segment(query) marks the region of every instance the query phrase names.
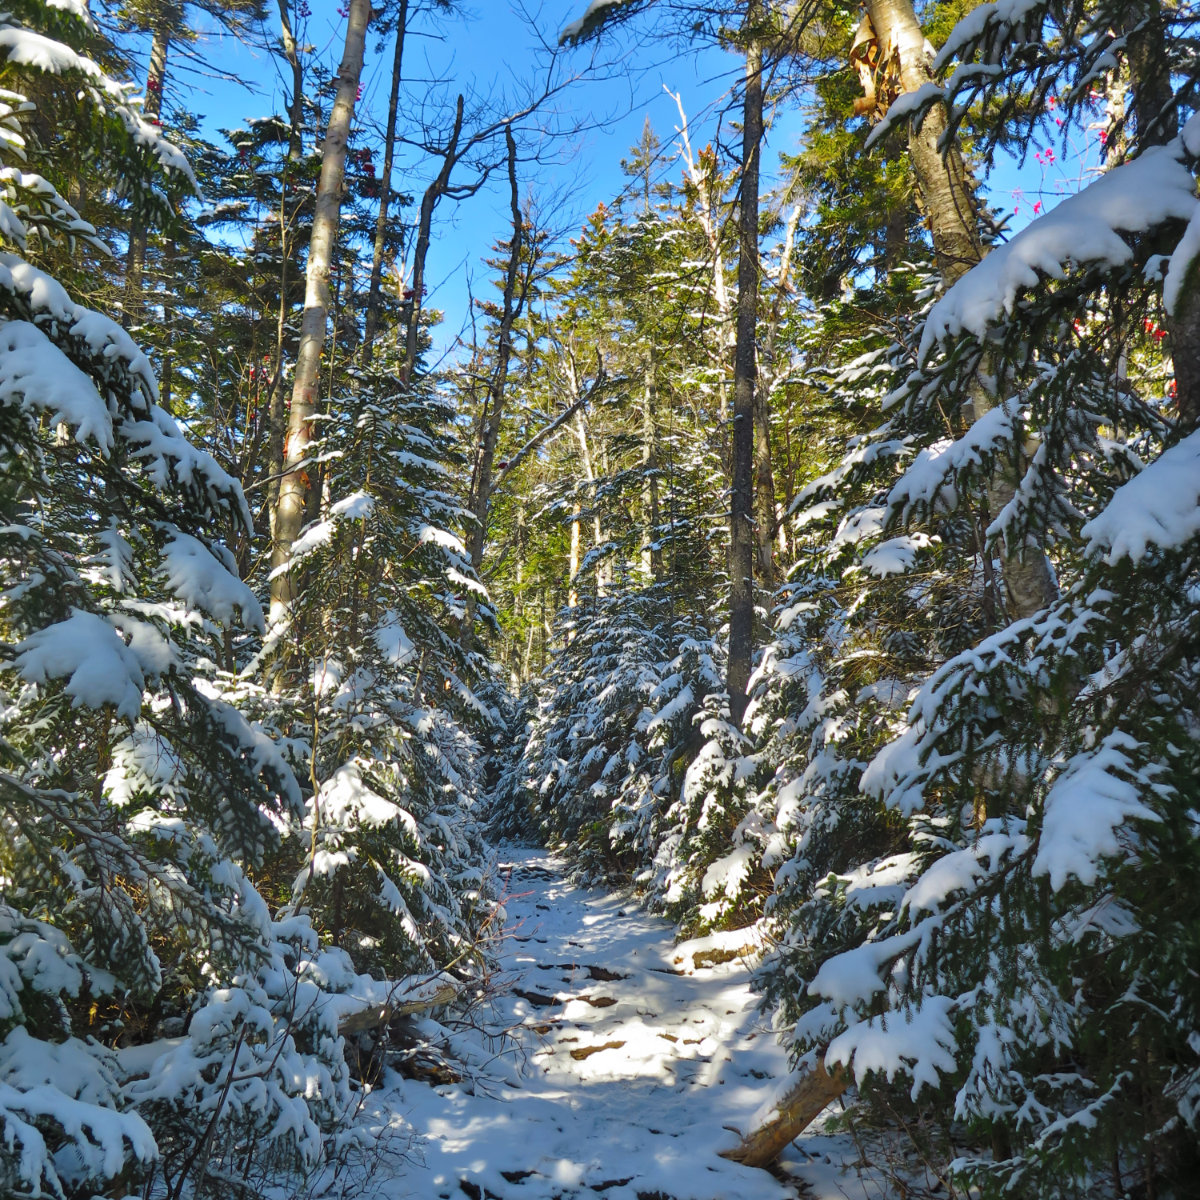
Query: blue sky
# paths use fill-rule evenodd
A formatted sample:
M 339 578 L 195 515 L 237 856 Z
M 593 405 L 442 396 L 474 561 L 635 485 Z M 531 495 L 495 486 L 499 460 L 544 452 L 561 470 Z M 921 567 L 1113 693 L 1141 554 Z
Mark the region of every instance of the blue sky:
M 718 123 L 740 66 L 736 57 L 717 49 L 671 48 L 620 41 L 601 48 L 607 62 L 592 63 L 590 50 L 563 51 L 556 67 L 559 75 L 579 75 L 536 117 L 527 150 L 536 148 L 545 161 L 522 167 L 522 189 L 563 235 L 576 231 L 599 203 L 609 201 L 626 182 L 618 164 L 640 136 L 648 113 L 664 148 L 663 171 L 678 172 L 669 159 L 679 116 L 663 85 L 682 94 L 697 149 L 706 143 Z M 421 17 L 406 42 L 400 133 L 416 137 L 423 121 L 444 131 L 458 90 L 467 94 L 467 104 L 506 113 L 522 105 L 534 79 L 545 78 L 548 55 L 560 29 L 583 10 L 587 0 L 550 0 L 535 10 L 511 5 L 505 0 L 477 0 L 449 16 Z M 469 287 L 479 296 L 487 289 L 488 268 L 482 263 L 496 241 L 508 232 L 508 186 L 502 171 L 476 195 L 459 203 L 444 198 L 437 211 L 427 269 L 428 303 L 447 314 L 437 345 L 448 350 L 467 317 Z M 208 135 L 283 108 L 289 82 L 271 54 L 245 46 L 206 23 L 192 62 L 175 59 L 176 86 Z M 390 78 L 392 44 L 369 35 L 358 117 L 383 126 Z M 340 57 L 345 24 L 336 0 L 311 0 L 305 37 L 332 70 Z M 401 150 L 392 185 L 418 199 L 440 164 L 429 156 Z M 399 219 L 416 221 L 416 202 Z
M 674 102 L 664 89 L 681 92 L 697 150 L 723 125 L 728 138 L 730 91 L 741 69 L 738 57 L 714 47 L 666 46 L 659 39 L 608 39 L 599 51 L 608 61 L 592 62 L 590 50 L 561 53 L 555 68 L 560 75 L 579 76 L 540 111 L 526 142 L 527 153 L 536 149 L 544 161 L 523 166 L 522 188 L 550 224 L 565 236 L 577 230 L 600 202 L 608 202 L 627 182 L 618 165 L 639 137 L 648 114 L 663 145 L 663 172 L 678 175 L 672 152 L 679 116 Z M 422 124 L 445 130 L 457 91 L 466 93 L 468 105 L 500 114 L 521 106 L 534 79 L 545 78 L 550 52 L 562 27 L 581 13 L 587 0 L 547 0 L 536 8 L 514 6 L 506 0 L 477 0 L 448 15 L 419 17 L 406 42 L 400 134 L 416 137 Z M 439 351 L 450 351 L 467 317 L 470 293 L 487 294 L 489 270 L 482 261 L 508 228 L 507 184 L 502 171 L 476 195 L 459 203 L 445 198 L 437 211 L 427 270 L 428 303 L 447 314 L 435 340 Z M 197 45 L 194 63 L 177 60 L 178 87 L 209 133 L 282 108 L 288 84 L 277 61 L 263 50 L 252 50 L 228 36 L 208 31 Z M 1066 184 L 1068 167 L 1035 164 L 1032 155 L 1023 173 L 1007 162 L 996 170 L 988 188 L 994 206 L 1013 214 L 1015 228 L 1027 222 L 1039 197 L 1046 206 Z M 384 125 L 392 55 L 391 44 L 369 35 L 359 118 Z M 311 13 L 301 33 L 331 70 L 340 58 L 345 24 L 336 0 L 308 0 Z M 439 161 L 411 150 L 401 151 L 392 186 L 419 198 Z M 793 150 L 804 130 L 793 108 L 772 127 L 764 160 L 769 178 L 780 151 Z M 416 221 L 415 204 L 398 219 Z

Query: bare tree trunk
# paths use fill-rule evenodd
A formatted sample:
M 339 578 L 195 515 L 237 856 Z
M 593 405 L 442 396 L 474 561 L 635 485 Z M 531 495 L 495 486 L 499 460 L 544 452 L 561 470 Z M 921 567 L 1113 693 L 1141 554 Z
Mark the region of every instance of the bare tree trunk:
M 775 492 L 770 443 L 770 405 L 766 389 L 758 387 L 755 394 L 754 465 L 755 485 L 754 500 L 756 556 L 759 577 L 764 587 L 773 588 L 775 581 L 774 556 L 774 537 L 776 517 Z
M 573 507 L 570 535 L 568 605 L 572 610 L 578 606 L 578 578 L 581 561 L 581 507 L 577 499 Z
M 594 505 L 598 496 L 595 486 L 597 476 L 589 444 L 587 425 L 582 410 L 576 414 L 576 436 L 579 443 L 581 460 L 586 481 L 591 485 Z M 597 506 L 593 510 L 593 544 L 598 550 L 606 540 Z M 596 594 L 603 597 L 606 593 L 608 581 L 604 565 L 598 561 L 596 568 Z M 571 369 L 573 397 L 577 397 L 582 394 L 572 361 Z
M 274 544 L 280 482 L 283 470 L 286 419 L 282 376 L 287 317 L 289 308 L 290 266 L 289 225 L 287 213 L 288 187 L 303 151 L 303 68 L 290 22 L 287 0 L 278 0 L 282 41 L 286 60 L 292 69 L 292 89 L 289 104 L 289 130 L 288 153 L 280 185 L 279 220 L 280 252 L 279 304 L 268 403 L 269 409 L 267 509 L 269 517 L 271 539 Z
M 730 603 L 727 678 L 731 718 L 740 726 L 748 701 L 747 694 L 753 648 L 754 592 L 753 577 L 755 542 L 753 519 L 754 420 L 756 373 L 756 331 L 759 281 L 758 238 L 760 150 L 763 122 L 762 50 L 754 40 L 747 49 L 743 121 L 742 173 L 739 206 L 739 250 L 732 442 L 732 476 L 729 555 Z M 747 14 L 745 26 L 753 39 L 760 6 L 753 0 Z
M 978 230 L 975 182 L 954 143 L 942 154 L 937 144 L 946 130 L 946 111 L 940 102 L 931 106 L 919 128 L 910 131 L 909 148 L 917 183 L 922 196 L 938 266 L 948 288 L 981 261 L 985 252 Z M 864 0 L 884 61 L 896 56 L 903 93 L 913 92 L 932 79 L 926 39 L 909 0 Z M 1042 548 L 1035 545 L 1006 547 L 1002 551 L 1003 579 L 1009 614 L 1012 619 L 1027 617 L 1053 601 L 1058 595 L 1053 572 Z M 988 513 L 994 518 L 1016 496 L 1017 473 L 1006 470 L 994 475 L 987 489 Z M 971 391 L 977 418 L 996 406 L 996 396 L 978 380 Z
M 716 192 L 715 181 L 708 171 L 704 151 L 697 162 L 691 146 L 686 114 L 680 94 L 667 93 L 675 100 L 680 116 L 680 132 L 685 165 L 690 179 L 697 190 L 697 215 L 708 242 L 712 265 L 712 295 L 718 332 L 716 358 L 718 377 L 718 419 L 723 426 L 728 419 L 729 404 L 726 374 L 730 347 L 729 332 L 734 322 L 733 308 L 725 281 L 725 265 L 721 245 L 722 219 L 719 214 L 720 202 Z
M 979 235 L 974 181 L 954 143 L 943 156 L 937 145 L 946 129 L 945 107 L 939 102 L 929 109 L 919 129 L 910 132 L 909 148 L 931 233 L 938 266 L 947 288 L 983 259 L 984 247 Z M 896 57 L 902 91 L 910 94 L 933 79 L 926 38 L 909 0 L 865 0 L 865 6 L 880 47 L 882 61 Z
M 656 393 L 652 367 L 647 363 L 644 399 L 642 410 L 642 460 L 644 476 L 642 490 L 642 516 L 643 534 L 642 569 L 646 578 L 655 582 L 661 581 L 663 574 L 662 553 L 658 543 L 661 520 L 659 494 L 657 436 Z
M 171 41 L 182 20 L 182 11 L 173 4 L 163 4 L 157 11 L 153 24 L 144 109 L 145 116 L 152 123 L 158 123 L 162 110 L 162 100 L 166 77 L 166 66 Z M 127 327 L 141 316 L 144 271 L 147 246 L 147 233 L 144 220 L 135 212 L 131 218 L 125 284 L 123 322 Z
M 514 535 L 515 551 L 515 584 L 513 594 L 513 629 L 519 629 L 524 616 L 525 602 L 524 591 L 527 538 L 526 512 L 524 503 L 518 503 Z M 528 657 L 532 647 L 533 628 L 530 624 L 524 653 L 513 638 L 512 655 L 516 669 L 510 667 L 510 675 L 514 684 L 518 688 L 526 682 L 528 675 Z
M 389 209 L 392 191 L 391 184 L 396 132 L 398 103 L 409 0 L 400 0 L 385 137 L 385 150 L 380 186 L 379 210 L 377 215 L 372 262 L 366 309 L 362 354 L 364 362 L 371 363 L 381 297 L 382 271 Z
M 289 102 L 289 143 L 288 160 L 293 161 L 298 159 L 302 151 L 301 131 L 303 126 L 303 70 L 288 11 L 288 0 L 278 0 L 278 7 L 281 25 L 281 36 L 285 57 L 292 71 L 292 90 Z
M 783 374 L 776 360 L 776 350 L 791 266 L 791 254 L 802 210 L 798 204 L 792 207 L 785 226 L 778 278 L 772 281 L 774 294 L 763 340 L 762 360 L 758 366 L 755 409 L 755 523 L 758 572 L 764 587 L 773 587 L 776 581 L 774 555 L 776 533 L 781 532 L 780 511 L 776 502 L 770 434 L 772 398 Z
M 287 187 L 286 180 L 281 184 L 279 219 L 280 252 L 279 304 L 268 401 L 268 478 L 268 509 L 272 542 L 275 535 L 275 521 L 282 470 L 286 420 L 282 376 L 290 280 L 288 267 L 290 253 L 286 207 Z
M 470 500 L 475 520 L 468 538 L 468 550 L 472 567 L 478 572 L 482 566 L 493 483 L 495 455 L 503 417 L 507 384 L 512 353 L 512 331 L 524 302 L 524 294 L 518 294 L 523 252 L 523 227 L 517 171 L 516 142 L 510 126 L 505 128 L 512 231 L 504 284 L 502 313 L 497 335 L 496 362 L 490 375 L 485 403 L 486 409 Z M 473 639 L 476 600 L 473 595 L 468 597 L 462 639 L 463 646 L 470 649 Z M 456 143 L 462 120 L 462 99 L 460 95 L 452 144 Z M 448 181 L 448 166 L 443 170 Z M 450 151 L 445 162 L 450 165 Z
M 330 306 L 330 268 L 339 219 L 346 150 L 364 61 L 365 38 L 371 12 L 370 0 L 349 0 L 349 15 L 343 60 L 337 75 L 338 85 L 324 144 L 307 267 L 305 303 L 284 455 L 284 466 L 276 507 L 272 553 L 271 618 L 274 625 L 286 618 L 298 593 L 297 581 L 287 569 L 292 546 L 303 524 L 311 483 L 304 466 L 313 438 L 313 417 L 317 413 L 321 355 L 325 345 L 327 320 Z
M 439 173 L 423 194 L 411 278 L 412 302 L 406 329 L 406 356 L 403 368 L 403 378 L 406 383 L 411 380 L 418 349 L 419 317 L 421 312 L 425 265 L 431 234 L 432 216 L 437 203 L 448 187 L 451 174 L 458 160 L 458 144 L 462 131 L 464 116 L 464 97 L 460 94 L 457 98 L 455 119 Z M 511 138 L 511 128 L 506 125 L 506 134 Z

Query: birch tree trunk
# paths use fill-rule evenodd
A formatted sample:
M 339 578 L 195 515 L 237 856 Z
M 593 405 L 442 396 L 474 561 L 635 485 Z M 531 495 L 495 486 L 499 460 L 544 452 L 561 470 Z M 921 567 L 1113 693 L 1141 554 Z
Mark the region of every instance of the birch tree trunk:
M 580 449 L 581 462 L 584 469 L 584 476 L 588 483 L 592 485 L 593 508 L 593 546 L 598 549 L 605 543 L 605 537 L 597 503 L 596 480 L 596 473 L 590 447 L 586 420 L 581 410 L 576 414 L 575 431 Z M 595 569 L 596 593 L 599 598 L 607 594 L 608 578 L 604 562 L 598 562 Z M 573 393 L 576 397 L 582 394 L 573 362 L 571 368 Z
M 349 0 L 349 15 L 343 59 L 337 75 L 338 85 L 324 143 L 307 267 L 305 302 L 284 454 L 283 472 L 276 504 L 272 553 L 271 618 L 273 626 L 286 619 L 298 593 L 298 581 L 287 568 L 291 549 L 302 527 L 312 485 L 305 467 L 313 438 L 313 420 L 318 408 L 321 357 L 326 343 L 326 328 L 330 305 L 330 267 L 339 220 L 346 151 L 363 65 L 366 33 L 371 13 L 370 0 Z
M 578 500 L 574 502 L 570 531 L 568 607 L 574 610 L 578 605 L 578 578 L 581 561 L 581 507 Z M 572 631 L 568 636 L 568 643 L 575 637 Z
M 283 469 L 286 416 L 283 393 L 283 365 L 287 315 L 289 310 L 290 264 L 291 250 L 287 207 L 288 187 L 303 150 L 303 68 L 290 20 L 287 0 L 278 0 L 281 36 L 285 57 L 292 71 L 292 89 L 289 101 L 289 125 L 288 152 L 280 185 L 278 221 L 280 244 L 279 304 L 276 327 L 276 336 L 268 399 L 269 413 L 267 513 L 273 545 L 280 483 Z
M 299 158 L 302 150 L 303 104 L 303 70 L 288 11 L 288 0 L 278 0 L 278 8 L 280 16 L 281 36 L 285 57 L 292 71 L 292 89 L 289 101 L 289 143 L 288 160 L 293 161 Z
M 753 500 L 756 350 L 759 268 L 758 259 L 759 159 L 763 120 L 762 50 L 752 39 L 746 53 L 746 72 L 743 111 L 743 138 L 739 217 L 739 250 L 732 441 L 732 474 L 729 557 L 730 593 L 729 643 L 726 681 L 732 719 L 739 727 L 746 709 L 753 647 L 754 594 L 753 579 L 755 544 Z M 753 39 L 760 10 L 756 0 L 750 4 L 744 27 Z
M 979 235 L 974 181 L 956 144 L 951 145 L 944 156 L 937 146 L 947 127 L 944 105 L 936 103 L 929 110 L 919 129 L 910 132 L 909 149 L 931 234 L 936 261 L 947 288 L 983 259 L 985 251 Z M 928 44 L 910 0 L 865 0 L 865 7 L 879 43 L 882 62 L 895 56 L 902 93 L 911 93 L 932 80 L 931 61 Z

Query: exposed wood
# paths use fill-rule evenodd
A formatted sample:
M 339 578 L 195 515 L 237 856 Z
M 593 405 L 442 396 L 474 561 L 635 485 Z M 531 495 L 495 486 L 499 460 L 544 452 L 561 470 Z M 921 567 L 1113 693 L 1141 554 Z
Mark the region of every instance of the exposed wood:
M 778 1100 L 771 1118 L 747 1135 L 735 1149 L 720 1152 L 722 1157 L 753 1167 L 766 1167 L 775 1161 L 783 1150 L 834 1100 L 844 1093 L 853 1080 L 840 1065 L 830 1072 L 824 1066 L 822 1052 L 818 1052 L 816 1063 L 801 1075 L 793 1086 Z
M 601 1044 L 588 1046 L 569 1051 L 571 1058 L 577 1061 L 582 1061 L 596 1054 L 606 1050 L 622 1048 L 626 1043 L 622 1040 L 613 1040 Z

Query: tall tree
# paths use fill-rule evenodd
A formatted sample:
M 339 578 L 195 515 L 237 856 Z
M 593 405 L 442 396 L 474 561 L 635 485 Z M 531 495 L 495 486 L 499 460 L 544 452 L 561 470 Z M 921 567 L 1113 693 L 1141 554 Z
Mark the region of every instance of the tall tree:
M 283 474 L 276 503 L 272 546 L 271 621 L 274 626 L 285 621 L 300 583 L 289 567 L 291 550 L 304 522 L 312 486 L 310 453 L 320 394 L 320 365 L 326 339 L 331 300 L 330 267 L 340 216 L 346 151 L 362 74 L 366 34 L 372 12 L 369 0 L 349 0 L 344 55 L 337 74 L 337 87 L 324 144 L 306 272 L 305 300 L 284 452 Z
M 945 106 L 940 99 L 928 107 L 910 129 L 908 146 L 937 260 L 945 286 L 950 287 L 982 260 L 986 251 L 980 232 L 976 183 L 953 136 L 948 136 Z M 933 83 L 928 42 L 909 0 L 866 0 L 866 8 L 882 61 L 897 73 L 893 85 L 896 94 L 913 95 Z M 1041 545 L 1004 544 L 1002 574 L 1008 610 L 1015 617 L 1029 616 L 1057 598 L 1057 588 L 1049 561 Z M 1003 511 L 1015 498 L 1018 481 L 1014 469 L 999 469 L 988 483 L 985 515 L 989 520 Z M 975 417 L 982 417 L 1000 402 L 993 389 L 981 376 L 971 390 Z
M 730 710 L 735 724 L 740 724 L 745 712 L 753 652 L 755 531 L 754 522 L 755 410 L 759 281 L 758 241 L 760 156 L 763 133 L 763 56 L 761 36 L 762 10 L 757 0 L 752 0 L 742 25 L 746 59 L 743 97 L 741 170 L 738 195 L 739 256 L 732 424 L 732 473 L 729 555 L 730 596 L 729 647 L 726 673 Z

